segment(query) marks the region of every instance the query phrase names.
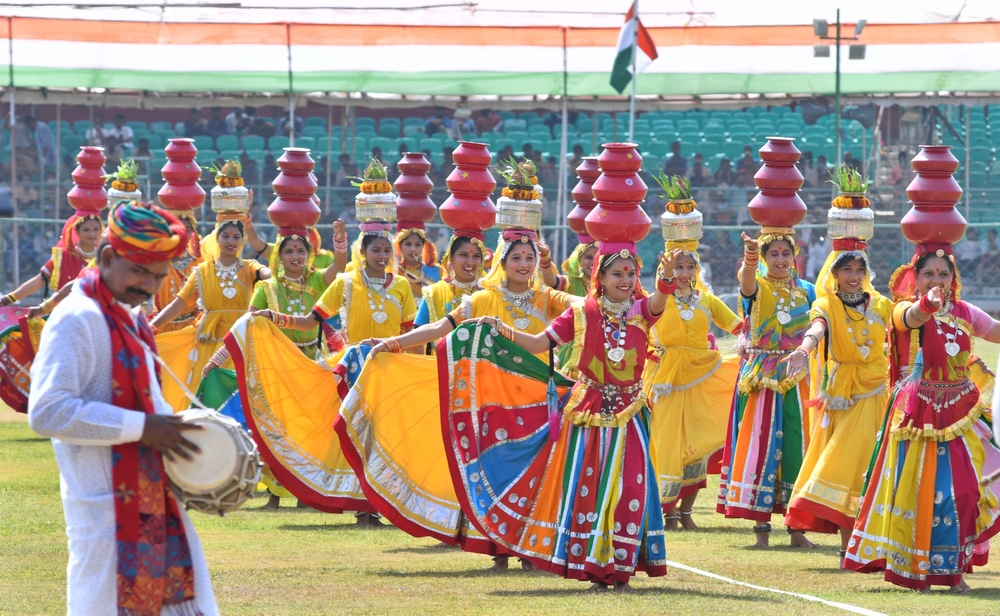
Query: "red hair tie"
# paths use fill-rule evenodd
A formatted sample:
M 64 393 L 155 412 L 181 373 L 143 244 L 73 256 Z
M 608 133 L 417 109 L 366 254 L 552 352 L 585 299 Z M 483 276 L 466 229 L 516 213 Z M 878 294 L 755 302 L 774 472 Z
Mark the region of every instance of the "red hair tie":
M 832 249 L 835 251 L 866 251 L 868 247 L 868 242 L 855 238 L 840 238 L 832 240 Z

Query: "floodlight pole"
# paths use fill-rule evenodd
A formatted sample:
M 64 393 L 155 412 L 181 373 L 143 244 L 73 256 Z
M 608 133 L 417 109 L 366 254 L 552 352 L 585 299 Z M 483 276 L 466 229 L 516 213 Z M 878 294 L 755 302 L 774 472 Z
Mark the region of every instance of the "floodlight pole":
M 634 137 L 635 102 L 637 75 L 637 55 L 639 50 L 638 45 L 639 21 L 638 15 L 639 9 L 639 1 L 635 0 L 633 7 L 633 29 L 632 70 L 632 76 L 629 118 L 629 133 L 628 138 L 629 142 L 633 142 Z M 617 132 L 617 120 L 615 126 Z
M 842 151 L 841 128 L 841 55 L 840 51 L 841 43 L 841 32 L 840 9 L 838 8 L 836 14 L 836 42 L 835 46 L 836 50 L 835 87 L 835 100 L 836 154 L 837 158 L 835 168 L 842 164 L 843 158 Z

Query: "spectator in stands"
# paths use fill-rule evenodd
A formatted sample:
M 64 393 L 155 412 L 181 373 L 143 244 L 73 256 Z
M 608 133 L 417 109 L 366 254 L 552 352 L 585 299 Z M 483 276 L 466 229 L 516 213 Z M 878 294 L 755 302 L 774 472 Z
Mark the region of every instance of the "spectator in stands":
M 829 164 L 825 155 L 820 155 L 817 159 L 816 170 L 818 186 L 822 186 L 826 181 L 830 179 L 829 174 L 832 168 Z
M 682 156 L 681 151 L 681 145 L 679 141 L 674 141 L 671 146 L 671 154 L 664 163 L 664 172 L 669 176 L 677 175 L 678 176 L 686 176 L 688 167 L 687 159 Z
M 35 208 L 39 203 L 39 192 L 31 181 L 31 175 L 28 173 L 20 173 L 18 176 L 18 182 L 13 194 L 16 202 L 19 208 Z
M 46 123 L 39 123 L 33 116 L 27 115 L 23 121 L 27 130 L 34 134 L 34 141 L 37 151 L 39 162 L 46 168 L 51 169 L 55 169 L 57 151 L 58 149 L 51 131 Z
M 207 125 L 208 134 L 214 138 L 228 133 L 228 125 L 225 119 L 222 115 L 222 111 L 221 107 L 213 107 L 211 110 L 211 115 Z
M 259 183 L 260 170 L 255 159 L 244 156 L 241 157 L 243 171 L 243 175 L 250 183 Z
M 497 131 L 501 130 L 502 119 L 493 109 L 483 109 L 476 121 L 476 131 L 480 134 L 487 132 Z
M 336 172 L 335 179 L 335 186 L 350 186 L 350 177 L 356 177 L 359 175 L 357 166 L 351 162 L 350 154 L 342 153 L 338 159 L 340 163 L 340 169 Z
M 744 145 L 742 157 L 737 162 L 736 168 L 738 174 L 743 173 L 750 177 L 754 175 L 759 167 L 759 161 L 753 157 L 753 148 L 749 145 Z
M 690 181 L 692 188 L 697 188 L 711 186 L 713 182 L 713 177 L 711 172 L 705 164 L 703 154 L 697 152 L 693 158 L 692 165 L 688 173 L 688 178 Z
M 859 172 L 861 171 L 861 161 L 853 157 L 850 152 L 844 152 L 843 159 L 844 165 Z
M 189 120 L 184 122 L 184 133 L 185 137 L 191 137 L 203 135 L 208 135 L 207 122 L 201 115 L 200 110 L 192 107 L 190 114 Z
M 505 145 L 498 154 L 498 161 L 505 161 L 509 159 L 514 157 L 513 147 L 509 145 Z
M 533 156 L 532 147 L 530 143 L 526 142 L 522 146 L 522 153 L 520 158 L 522 162 L 525 161 L 532 160 Z
M 735 183 L 735 177 L 736 175 L 728 158 L 723 158 L 720 162 L 719 167 L 715 173 L 715 185 L 720 188 L 727 188 Z
M 237 107 L 225 117 L 226 127 L 226 132 L 229 134 L 241 134 L 246 129 L 247 123 L 247 116 L 240 107 Z
M 106 132 L 103 127 L 104 123 L 104 117 L 100 114 L 96 114 L 90 127 L 85 134 L 85 137 L 89 146 L 103 146 L 105 143 Z
M 814 188 L 818 186 L 819 179 L 816 168 L 813 163 L 812 152 L 805 151 L 797 164 L 797 165 L 804 178 L 804 187 L 810 188 Z
M 45 181 L 43 187 L 41 202 L 43 212 L 47 215 L 52 214 L 57 203 L 61 201 L 65 204 L 65 191 L 61 190 L 59 186 L 56 182 L 55 170 L 47 170 L 45 174 Z
M 399 144 L 398 151 L 398 158 L 401 160 L 405 154 L 409 151 L 408 146 L 405 142 Z
M 737 171 L 735 186 L 728 193 L 727 208 L 737 213 L 737 224 L 741 226 L 751 223 L 747 206 L 750 200 L 754 196 L 750 189 L 753 185 L 751 175 L 744 171 Z
M 424 121 L 424 131 L 427 136 L 431 136 L 439 133 L 445 133 L 452 123 L 452 120 L 446 117 L 446 110 L 442 107 L 436 107 L 434 113 Z
M 276 134 L 276 129 L 274 125 L 260 118 L 255 118 L 252 124 L 248 130 L 248 134 L 264 137 L 265 141 Z
M 955 246 L 955 257 L 957 258 L 960 271 L 971 280 L 975 279 L 975 275 L 976 267 L 983 252 L 983 243 L 979 238 L 977 229 L 973 227 L 969 227 L 964 238 Z
M 540 183 L 544 186 L 550 186 L 558 184 L 559 170 L 558 159 L 555 155 L 550 155 L 545 159 L 543 163 L 539 165 L 539 177 Z
M 284 115 L 280 118 L 279 118 L 277 131 L 278 133 L 291 136 L 293 130 L 292 125 L 289 124 L 289 119 L 287 115 Z M 295 116 L 294 121 L 294 135 L 297 137 L 302 136 L 304 129 L 304 122 L 300 116 Z
M 124 152 L 120 142 L 118 138 L 110 134 L 106 137 L 104 147 L 105 149 L 104 153 L 107 159 L 106 166 L 111 169 L 116 169 L 119 164 L 121 163 Z
M 8 120 L 4 124 L 4 128 L 9 130 L 12 129 L 12 138 L 15 149 L 16 155 L 17 170 L 32 175 L 38 172 L 39 166 L 39 159 L 38 150 L 34 142 L 32 134 L 27 127 L 25 120 L 25 116 L 19 116 L 12 128 Z
M 904 169 L 908 169 L 908 154 L 902 150 L 898 155 L 897 159 L 892 166 L 890 172 L 889 182 L 891 186 L 900 186 L 904 184 Z
M 118 143 L 122 148 L 130 150 L 134 148 L 134 133 L 131 127 L 126 125 L 126 117 L 124 113 L 119 113 L 115 115 L 114 126 L 109 132 L 109 135 L 115 137 Z
M 145 136 L 138 139 L 136 148 L 132 153 L 132 158 L 136 159 L 141 173 L 145 175 L 149 173 L 148 165 L 149 161 L 152 157 L 152 153 L 149 147 L 149 140 Z
M 575 174 L 575 170 L 582 164 L 582 160 L 584 156 L 584 152 L 583 147 L 579 144 L 574 144 L 572 147 L 572 156 L 569 162 L 568 170 L 571 176 Z
M 812 230 L 809 240 L 808 248 L 806 256 L 807 260 L 805 271 L 805 279 L 809 281 L 815 281 L 816 277 L 832 248 L 832 240 L 824 233 L 819 230 Z

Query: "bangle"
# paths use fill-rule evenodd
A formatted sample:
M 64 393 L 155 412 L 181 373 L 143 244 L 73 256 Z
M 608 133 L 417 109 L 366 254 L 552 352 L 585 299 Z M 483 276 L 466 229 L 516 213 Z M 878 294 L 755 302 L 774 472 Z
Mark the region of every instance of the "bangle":
M 807 359 L 808 359 L 809 355 L 809 351 L 803 347 L 801 345 L 794 350 L 793 350 L 792 354 L 796 353 L 797 352 L 802 352 Z
M 402 349 L 400 343 L 394 338 L 389 338 L 379 341 L 385 345 L 390 352 L 395 353 L 400 353 Z
M 753 247 L 750 246 L 746 244 L 744 244 L 744 250 L 745 254 L 759 254 L 760 250 L 759 246 Z
M 55 305 L 54 295 L 53 295 L 43 301 L 39 306 L 42 314 L 46 315 L 50 314 L 53 309 Z
M 541 259 L 539 263 L 540 269 L 544 271 L 548 271 L 551 267 L 552 263 L 550 259 Z
M 658 275 L 656 285 L 657 291 L 664 295 L 671 295 L 676 289 L 676 280 L 673 278 L 668 279 Z
M 497 322 L 497 329 L 500 335 L 504 338 L 510 341 L 513 341 L 513 328 L 509 325 L 498 321 Z
M 819 338 L 813 334 L 805 334 L 803 338 L 803 342 L 805 341 L 804 340 L 809 338 L 813 339 L 817 346 L 819 345 Z
M 917 304 L 918 309 L 924 314 L 929 315 L 933 314 L 937 311 L 937 307 L 934 306 L 929 300 L 928 295 L 924 295 L 921 299 Z

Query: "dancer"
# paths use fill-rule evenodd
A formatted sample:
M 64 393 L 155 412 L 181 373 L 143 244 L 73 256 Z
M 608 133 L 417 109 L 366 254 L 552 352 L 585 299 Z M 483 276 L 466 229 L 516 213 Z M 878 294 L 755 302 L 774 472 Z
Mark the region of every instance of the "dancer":
M 757 241 L 743 234 L 744 255 L 739 274 L 741 300 L 739 313 L 745 317 L 740 375 L 732 403 L 716 511 L 728 517 L 755 520 L 756 548 L 768 548 L 772 514 L 784 514 L 808 444 L 809 414 L 806 404 L 809 398 L 808 384 L 802 381 L 804 373 L 790 374 L 780 360 L 799 346 L 809 323 L 809 310 L 815 296 L 813 285 L 798 278 L 794 268 L 796 252 L 791 228 L 764 228 Z M 800 529 L 788 528 L 792 547 L 815 548 Z M 758 275 L 761 254 L 763 258 L 763 271 Z
M 441 268 L 448 273 L 445 278 L 423 289 L 415 324 L 418 327 L 437 322 L 460 305 L 464 298 L 482 289 L 481 282 L 484 272 L 483 265 L 485 256 L 489 251 L 485 248 L 483 232 L 464 230 L 456 230 L 452 236 L 441 262 Z
M 442 279 L 445 274 L 446 270 L 437 263 L 437 252 L 434 243 L 428 240 L 422 224 L 418 222 L 419 226 L 406 227 L 401 224 L 393 240 L 393 245 L 395 257 L 395 273 L 404 278 L 410 284 L 415 303 L 422 299 L 424 290 Z
M 359 526 L 381 526 L 340 446 L 336 433 L 331 429 L 349 385 L 344 379 L 356 377 L 356 370 L 350 370 L 350 362 L 337 364 L 343 353 L 313 361 L 305 357 L 282 331 L 310 331 L 335 315 L 339 315 L 344 340 L 351 346 L 369 337 L 389 337 L 411 329 L 416 310 L 407 281 L 386 271 L 392 264 L 391 224 L 362 223 L 358 264 L 353 270 L 339 275 L 305 315 L 288 314 L 272 309 L 252 310 L 250 316 L 238 322 L 225 343 L 236 366 L 247 422 L 275 479 L 301 502 L 325 512 L 357 511 Z
M 519 330 L 539 335 L 554 318 L 582 300 L 540 285 L 535 274 L 538 246 L 536 233 L 526 229 L 511 228 L 504 230 L 493 268 L 484 283 L 484 290 L 465 297 L 460 304 L 442 318 L 406 334 L 386 340 L 368 340 L 364 343 L 372 346 L 372 354 L 376 355 L 387 350 L 421 348 L 444 337 L 460 323 L 468 319 L 498 315 L 501 321 Z M 350 441 L 357 452 L 357 463 L 366 465 L 360 475 L 370 481 L 373 474 L 368 467 L 376 457 L 372 444 L 357 437 L 368 417 L 360 417 L 357 405 L 347 408 L 345 403 L 345 429 L 353 431 L 353 436 L 342 436 Z M 405 473 L 405 480 L 419 490 L 426 490 L 437 495 L 440 502 L 455 503 L 453 511 L 459 513 L 457 498 L 445 487 L 433 482 L 442 475 L 421 477 L 415 473 Z M 461 526 L 445 525 L 446 531 L 437 532 L 434 522 L 423 525 L 435 531 L 424 533 L 448 542 L 458 542 L 465 546 Z M 436 394 L 406 402 L 409 409 L 438 409 L 441 395 L 435 389 L 427 390 L 425 386 L 424 392 Z M 491 545 L 488 551 L 494 558 L 493 571 L 505 571 L 508 567 L 509 551 Z M 375 416 L 378 407 L 395 398 L 395 393 L 388 391 L 383 395 L 366 393 L 366 401 Z M 412 382 L 435 383 L 437 378 L 420 369 L 421 364 L 414 364 L 411 369 Z M 392 456 L 404 457 L 405 453 L 396 450 L 407 447 L 423 450 L 427 442 L 408 439 L 403 443 L 394 443 Z M 390 519 L 414 517 L 407 507 L 396 513 L 383 511 Z M 432 428 L 440 429 L 440 419 L 435 415 L 422 414 L 432 420 Z M 378 486 L 392 496 L 398 486 Z M 380 499 L 372 499 L 376 504 L 381 500 L 400 501 L 393 497 L 386 499 L 384 493 Z M 461 523 L 461 515 L 452 519 Z M 485 551 L 478 546 L 471 551 Z M 424 488 L 427 479 L 432 487 Z M 431 406 L 421 405 L 421 400 L 425 401 Z M 526 568 L 530 568 L 530 561 L 525 561 Z M 400 388 L 411 389 L 403 383 Z
M 193 391 L 198 388 L 205 365 L 222 344 L 223 338 L 238 318 L 247 312 L 255 282 L 271 278 L 271 270 L 257 262 L 240 258 L 245 239 L 243 214 L 217 214 L 217 227 L 201 246 L 206 258 L 194 269 L 175 299 L 162 310 L 151 323 L 155 331 L 184 313 L 199 307 L 202 312 L 191 325 L 178 330 L 157 334 L 157 341 L 161 356 L 173 372 Z M 177 385 L 167 381 L 163 388 L 165 399 L 177 412 L 186 408 L 186 397 Z
M 869 213 L 863 180 L 857 171 L 844 167 L 834 176 L 841 193 L 833 202 L 830 214 L 829 234 L 833 239 L 833 250 L 820 270 L 816 282 L 816 299 L 809 314 L 812 322 L 796 351 L 782 358 L 790 376 L 806 371 L 808 356 L 815 351 L 811 374 L 816 422 L 789 504 L 785 522 L 788 527 L 823 533 L 840 533 L 842 558 L 852 531 L 867 469 L 888 401 L 887 376 L 888 361 L 885 351 L 893 303 L 874 289 L 866 248 L 874 229 L 856 230 L 860 237 L 845 237 L 840 228 L 846 214 L 853 223 L 861 213 Z
M 583 297 L 588 296 L 594 261 L 598 248 L 598 244 L 591 236 L 580 234 L 578 238 L 578 244 L 568 258 L 562 264 L 563 275 L 559 275 L 553 266 L 548 253 L 541 255 L 539 270 L 542 274 L 546 285 L 575 296 Z
M 477 327 L 464 326 L 439 344 L 438 357 L 451 470 L 464 511 L 487 537 L 545 570 L 567 578 L 591 581 L 593 589 L 630 590 L 629 581 L 637 570 L 656 577 L 667 573 L 659 495 L 649 451 L 649 413 L 640 377 L 647 352 L 648 331 L 662 311 L 675 282 L 659 276 L 656 292 L 647 299 L 641 289 L 634 244 L 602 242 L 589 295 L 584 304 L 566 311 L 543 332 L 532 336 L 493 317 L 481 317 Z M 553 353 L 554 346 L 573 341 L 577 381 L 570 392 L 551 371 L 547 394 L 544 364 L 527 354 Z M 660 258 L 662 271 L 673 272 L 675 255 Z
M 652 418 L 650 432 L 666 530 L 677 530 L 679 524 L 686 530 L 698 530 L 691 516 L 698 492 L 706 486 L 709 461 L 725 444 L 728 413 L 734 383 L 740 374 L 736 356 L 724 357 L 715 344 L 710 328 L 712 324 L 727 332 L 736 333 L 742 322 L 711 290 L 703 278 L 697 251 L 698 240 L 666 241 L 667 252 L 674 256 L 674 274 L 676 288 L 666 302 L 665 312 L 650 331 L 650 348 L 652 352 L 643 380 Z
M 189 239 L 185 252 L 173 260 L 166 279 L 153 298 L 153 319 L 175 299 L 195 268 L 200 264 L 202 259 L 201 248 L 201 238 L 197 232 L 197 223 L 192 210 L 167 210 L 184 223 Z M 180 315 L 160 328 L 159 333 L 164 333 L 181 329 L 191 324 L 200 315 L 200 309 L 196 306 L 190 311 Z
M 97 253 L 97 247 L 104 232 L 99 212 L 79 210 L 65 222 L 58 244 L 52 250 L 52 256 L 42 267 L 38 274 L 21 284 L 18 288 L 0 298 L 0 306 L 8 306 L 34 294 L 46 287 L 55 294 L 65 286 L 73 282 L 95 257 Z M 58 300 L 53 296 L 53 300 L 41 306 L 43 315 L 51 312 Z
M 100 245 L 98 268 L 88 270 L 68 298 L 54 312 L 43 333 L 33 374 L 29 421 L 34 432 L 52 439 L 59 471 L 70 553 L 67 575 L 67 613 L 71 615 L 110 614 L 218 614 L 205 557 L 197 533 L 183 508 L 179 506 L 166 481 L 162 457 L 189 459 L 198 450 L 183 434 L 192 427 L 178 422 L 161 395 L 153 336 L 139 307 L 156 293 L 173 260 L 183 252 L 187 241 L 183 224 L 156 206 L 131 204 L 118 205 L 110 212 L 108 239 Z M 135 362 L 120 361 L 121 356 L 133 358 Z
M 933 585 L 947 586 L 957 593 L 970 590 L 963 576 L 986 559 L 976 550 L 1000 530 L 1000 503 L 991 488 L 979 486 L 987 454 L 974 429 L 984 410 L 978 389 L 969 377 L 969 355 L 973 336 L 1000 343 L 1000 326 L 982 310 L 960 299 L 961 283 L 950 245 L 918 245 L 912 261 L 895 271 L 889 285 L 896 303 L 892 316 L 890 375 L 896 388 L 891 398 L 844 561 L 844 568 L 864 572 L 884 571 L 885 580 L 910 589 L 927 590 Z

